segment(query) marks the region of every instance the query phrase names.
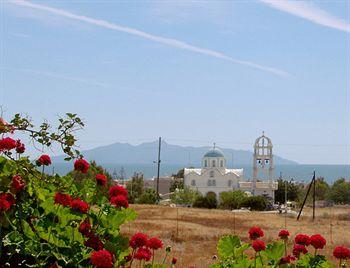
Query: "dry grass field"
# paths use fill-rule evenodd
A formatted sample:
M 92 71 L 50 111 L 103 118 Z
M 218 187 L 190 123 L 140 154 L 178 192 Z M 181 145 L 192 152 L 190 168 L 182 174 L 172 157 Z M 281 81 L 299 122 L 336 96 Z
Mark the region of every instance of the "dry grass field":
M 137 218 L 134 222 L 128 223 L 122 226 L 122 230 L 123 234 L 130 236 L 136 232 L 141 231 L 153 236 L 158 236 L 164 241 L 165 245 L 173 246 L 171 256 L 176 256 L 178 259 L 178 267 L 187 267 L 191 266 L 200 267 L 208 267 L 212 262 L 212 257 L 217 254 L 216 249 L 216 245 L 221 235 L 236 234 L 240 236 L 242 240 L 247 241 L 247 232 L 250 227 L 256 225 L 260 226 L 265 232 L 264 240 L 268 241 L 276 238 L 279 230 L 285 227 L 285 219 L 284 215 L 254 212 L 244 212 L 234 213 L 230 211 L 189 208 L 175 208 L 151 205 L 132 205 L 138 214 Z M 320 208 L 316 210 L 316 220 L 313 222 L 311 218 L 311 209 L 306 208 L 305 213 L 298 222 L 295 217 L 287 217 L 286 220 L 287 229 L 291 232 L 292 236 L 300 232 L 308 234 L 321 233 L 327 240 L 327 247 L 323 252 L 333 260 L 332 253 L 332 249 L 334 245 L 343 245 L 350 246 L 350 207 L 334 207 L 332 208 Z M 160 259 L 162 257 L 158 256 L 156 258 Z

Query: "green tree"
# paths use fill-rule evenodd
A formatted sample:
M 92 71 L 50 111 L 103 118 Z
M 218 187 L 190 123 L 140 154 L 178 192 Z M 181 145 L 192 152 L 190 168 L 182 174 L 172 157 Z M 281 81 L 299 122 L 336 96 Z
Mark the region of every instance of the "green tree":
M 138 198 L 143 194 L 144 190 L 144 178 L 142 173 L 134 173 L 134 174 L 131 179 L 131 180 L 126 183 L 126 187 L 128 191 L 128 198 L 130 203 L 135 203 L 137 198 Z
M 176 204 L 188 205 L 192 205 L 195 201 L 199 195 L 200 194 L 196 191 L 186 186 L 182 189 L 175 190 L 171 197 L 172 202 Z
M 136 203 L 141 204 L 156 204 L 157 202 L 157 198 L 156 191 L 154 189 L 148 188 L 147 189 L 146 188 L 138 199 L 137 197 Z
M 345 180 L 345 178 L 340 178 L 334 182 L 330 190 L 328 195 L 328 199 L 333 201 L 338 204 L 350 204 L 350 182 Z
M 217 208 L 217 200 L 215 195 L 210 195 L 210 194 L 206 196 L 198 196 L 194 203 L 193 202 L 193 207 L 202 208 L 206 208 L 210 209 Z
M 330 188 L 330 187 L 323 177 L 320 177 L 316 179 L 316 190 L 315 197 L 316 195 L 316 200 L 325 200 L 329 194 Z
M 224 192 L 220 193 L 220 198 L 221 202 L 220 203 L 220 207 L 226 209 L 238 209 L 240 208 L 242 203 L 247 197 L 247 196 L 243 191 L 239 190 L 234 190 L 236 191 L 232 191 Z
M 248 197 L 242 202 L 242 206 L 247 207 L 248 207 L 252 210 L 258 211 L 262 211 L 266 209 L 268 204 L 268 200 L 263 196 L 250 196 L 252 197 Z
M 301 195 L 302 189 L 297 185 L 291 182 L 280 179 L 277 180 L 278 184 L 278 188 L 275 192 L 275 202 L 280 203 L 284 203 L 285 201 L 285 195 L 286 183 L 287 185 L 287 199 L 290 201 L 297 201 L 300 195 Z

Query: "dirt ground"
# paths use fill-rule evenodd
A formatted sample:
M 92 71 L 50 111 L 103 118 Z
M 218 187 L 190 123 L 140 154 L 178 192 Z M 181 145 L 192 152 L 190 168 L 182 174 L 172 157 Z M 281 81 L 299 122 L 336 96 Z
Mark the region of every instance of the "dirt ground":
M 316 220 L 312 221 L 312 210 L 308 207 L 298 222 L 295 216 L 290 216 L 286 217 L 280 214 L 275 214 L 260 212 L 234 212 L 222 210 L 216 210 L 189 208 L 175 208 L 151 205 L 132 205 L 138 215 L 136 221 L 122 225 L 122 233 L 129 236 L 137 232 L 144 232 L 151 236 L 157 236 L 161 238 L 165 245 L 170 245 L 172 249 L 169 259 L 173 256 L 178 257 L 178 262 L 177 267 L 184 267 L 195 266 L 196 268 L 207 267 L 213 262 L 213 256 L 217 254 L 216 247 L 218 241 L 221 236 L 229 234 L 236 234 L 240 236 L 242 240 L 248 241 L 247 232 L 250 227 L 256 225 L 264 229 L 265 235 L 263 239 L 267 242 L 277 237 L 279 230 L 286 227 L 290 232 L 293 238 L 298 233 L 314 234 L 319 233 L 323 235 L 327 240 L 327 247 L 322 252 L 334 261 L 332 254 L 332 250 L 335 245 L 344 245 L 350 247 L 350 206 L 346 207 L 320 208 L 316 209 Z M 155 259 L 159 260 L 163 258 L 159 252 Z

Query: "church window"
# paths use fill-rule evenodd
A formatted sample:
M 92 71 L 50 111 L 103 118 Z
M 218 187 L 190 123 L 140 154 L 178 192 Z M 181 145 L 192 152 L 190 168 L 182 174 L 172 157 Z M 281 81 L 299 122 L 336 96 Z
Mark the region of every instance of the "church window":
M 232 187 L 232 180 L 229 180 L 228 183 L 228 187 Z
M 204 161 L 204 166 L 207 167 L 207 160 Z
M 216 186 L 216 180 L 212 180 L 212 186 Z
M 213 186 L 211 184 L 211 180 L 208 180 L 207 185 L 208 186 Z
M 223 167 L 223 160 L 221 160 L 220 163 L 220 167 Z
M 209 176 L 211 178 L 215 177 L 214 176 L 214 171 L 210 171 Z
M 194 180 L 192 180 L 191 183 L 192 186 L 195 186 L 196 185 L 196 181 Z
M 212 162 L 212 167 L 215 167 L 216 165 L 216 161 L 214 159 Z

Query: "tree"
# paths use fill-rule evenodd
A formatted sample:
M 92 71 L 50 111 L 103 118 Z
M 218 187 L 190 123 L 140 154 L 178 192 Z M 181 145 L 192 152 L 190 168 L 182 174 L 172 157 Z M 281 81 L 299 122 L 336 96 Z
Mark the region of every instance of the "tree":
M 179 189 L 175 190 L 171 197 L 172 202 L 176 204 L 188 205 L 192 205 L 195 201 L 199 195 L 200 194 L 196 191 L 186 186 L 182 189 Z
M 337 180 L 333 183 L 333 184 L 328 195 L 328 199 L 334 201 L 335 203 L 342 204 L 350 204 L 350 182 L 345 180 L 345 178 L 341 178 Z
M 206 196 L 198 196 L 194 203 L 193 202 L 193 207 L 202 208 L 206 208 L 210 209 L 217 208 L 217 200 L 215 195 L 210 195 L 210 194 Z
M 157 196 L 155 190 L 150 188 L 147 189 L 146 188 L 139 198 L 137 198 L 136 203 L 141 204 L 156 204 L 157 200 Z
M 130 204 L 131 203 L 135 203 L 136 199 L 140 197 L 143 194 L 144 190 L 144 181 L 143 174 L 141 173 L 134 173 L 130 181 L 127 182 L 126 187 L 128 191 L 128 196 Z
M 239 190 L 234 190 L 236 191 L 232 191 L 224 192 L 220 193 L 220 198 L 221 202 L 220 203 L 220 207 L 226 209 L 238 209 L 240 208 L 242 203 L 247 197 L 247 196 L 243 191 Z
M 315 197 L 316 195 L 316 200 L 325 200 L 329 194 L 330 188 L 330 187 L 323 177 L 318 177 L 316 180 L 316 190 Z
M 297 201 L 299 196 L 300 196 L 301 188 L 297 185 L 291 182 L 286 182 L 285 180 L 279 179 L 277 180 L 278 184 L 278 188 L 275 192 L 275 202 L 280 203 L 284 203 L 285 201 L 285 195 L 286 183 L 287 185 L 287 199 L 290 201 Z
M 252 197 L 248 197 L 242 202 L 242 206 L 247 207 L 249 207 L 251 210 L 262 211 L 266 209 L 268 204 L 268 200 L 263 196 L 250 196 Z

